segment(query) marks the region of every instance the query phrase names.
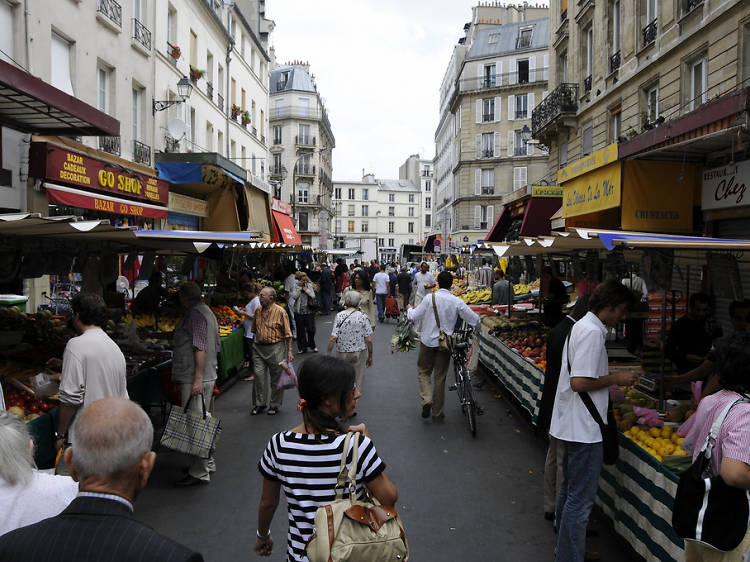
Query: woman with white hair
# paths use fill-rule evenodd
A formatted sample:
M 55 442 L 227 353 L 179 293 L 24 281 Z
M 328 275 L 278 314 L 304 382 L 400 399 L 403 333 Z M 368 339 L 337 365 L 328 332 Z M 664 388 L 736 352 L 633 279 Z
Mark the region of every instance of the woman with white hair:
M 36 471 L 33 455 L 33 444 L 25 423 L 14 414 L 6 411 L 0 411 L 0 504 L 3 508 L 0 512 L 0 535 L 59 514 L 77 496 L 77 483 L 70 476 L 57 476 Z
M 365 369 L 372 366 L 373 352 L 372 335 L 373 331 L 369 319 L 359 308 L 362 296 L 359 291 L 351 290 L 344 293 L 343 301 L 346 308 L 337 314 L 334 320 L 332 332 L 328 346 L 328 351 L 330 355 L 335 345 L 338 357 L 351 364 L 355 371 L 355 383 L 358 389 L 362 389 Z

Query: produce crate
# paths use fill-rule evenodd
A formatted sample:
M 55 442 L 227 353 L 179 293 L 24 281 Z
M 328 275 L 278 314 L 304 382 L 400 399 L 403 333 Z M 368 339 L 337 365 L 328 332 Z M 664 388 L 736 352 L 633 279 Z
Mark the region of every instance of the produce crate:
M 21 311 L 26 312 L 26 307 L 29 297 L 21 295 L 5 294 L 0 294 L 0 308 L 5 308 L 15 306 L 21 310 Z

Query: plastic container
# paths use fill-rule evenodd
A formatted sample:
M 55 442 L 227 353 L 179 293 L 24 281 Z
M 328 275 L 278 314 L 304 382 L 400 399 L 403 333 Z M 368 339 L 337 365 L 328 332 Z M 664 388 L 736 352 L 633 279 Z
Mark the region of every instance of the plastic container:
M 0 307 L 9 307 L 14 306 L 18 307 L 21 311 L 26 312 L 26 305 L 28 301 L 29 297 L 21 295 L 7 294 L 0 294 Z

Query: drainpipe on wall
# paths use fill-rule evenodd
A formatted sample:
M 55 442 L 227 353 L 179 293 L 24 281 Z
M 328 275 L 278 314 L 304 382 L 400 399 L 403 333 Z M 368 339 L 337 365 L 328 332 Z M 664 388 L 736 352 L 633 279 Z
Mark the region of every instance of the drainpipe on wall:
M 229 35 L 229 41 L 226 53 L 226 92 L 227 100 L 225 114 L 225 132 L 226 152 L 225 152 L 227 159 L 231 159 L 230 148 L 230 106 L 231 100 L 230 83 L 231 79 L 230 70 L 231 54 L 233 47 L 233 40 L 231 36 L 231 9 L 233 6 L 233 2 L 225 4 L 228 6 L 227 15 L 227 32 Z

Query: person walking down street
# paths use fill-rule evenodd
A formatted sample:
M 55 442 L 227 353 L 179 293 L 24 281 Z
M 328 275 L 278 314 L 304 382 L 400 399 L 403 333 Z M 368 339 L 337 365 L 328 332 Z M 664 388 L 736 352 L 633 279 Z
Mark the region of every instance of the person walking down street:
M 48 367 L 62 370 L 59 391 L 60 408 L 55 439 L 55 449 L 59 450 L 71 442 L 69 430 L 78 411 L 101 398 L 110 397 L 128 398 L 125 357 L 119 347 L 106 333 L 102 328 L 106 321 L 106 304 L 102 297 L 93 293 L 77 293 L 71 301 L 73 327 L 79 335 L 69 340 L 65 347 L 62 360 L 54 358 L 47 362 Z M 66 470 L 62 462 L 59 467 L 63 474 Z
M 348 277 L 349 270 L 344 262 L 343 258 L 338 258 L 336 267 L 334 270 L 334 275 L 336 286 L 336 295 L 337 303 L 349 285 L 349 275 Z
M 446 270 L 438 275 L 439 290 L 423 300 L 416 308 L 410 305 L 407 314 L 410 321 L 421 323 L 420 346 L 417 364 L 423 418 L 428 418 L 431 414 L 434 420 L 445 417 L 443 411 L 445 388 L 445 381 L 451 358 L 450 351 L 439 351 L 438 344 L 440 331 L 452 336 L 458 316 L 471 326 L 478 326 L 481 318 L 461 299 L 451 294 L 450 290 L 453 282 L 453 275 Z M 436 317 L 439 318 L 440 329 Z
M 234 310 L 243 320 L 244 338 L 243 338 L 245 357 L 248 366 L 252 371 L 253 359 L 253 331 L 252 320 L 256 310 L 260 305 L 260 301 L 258 294 L 260 287 L 254 283 L 246 283 L 241 288 L 241 297 L 248 302 L 243 309 L 235 306 Z
M 747 334 L 734 334 L 722 340 L 716 351 L 720 390 L 700 401 L 695 415 L 695 420 L 683 444 L 683 448 L 692 452 L 693 463 L 701 453 L 714 421 L 726 407 L 742 398 L 747 398 L 750 394 L 750 339 Z M 708 473 L 705 478 L 721 476 L 726 485 L 750 491 L 750 403 L 739 403 L 730 409 L 719 431 L 712 454 Z M 742 561 L 750 547 L 750 528 L 742 541 L 733 551 L 722 552 L 694 541 L 685 541 L 685 560 L 689 562 L 727 562 Z
M 282 403 L 284 390 L 278 388 L 278 382 L 282 372 L 282 363 L 285 359 L 291 363 L 294 358 L 292 346 L 292 335 L 288 317 L 286 311 L 280 306 L 275 303 L 276 297 L 276 291 L 270 287 L 265 287 L 259 294 L 261 306 L 256 312 L 253 320 L 254 332 L 254 403 L 250 415 L 256 415 L 265 410 L 270 391 L 270 406 L 268 410 L 268 415 L 276 415 Z
M 294 301 L 293 292 L 298 280 L 298 275 L 302 274 L 291 267 L 288 273 L 284 280 L 284 289 L 287 294 L 287 302 L 286 309 L 288 316 L 292 333 L 292 338 L 297 339 L 297 330 L 294 315 Z
M 363 389 L 363 383 L 366 368 L 371 368 L 373 361 L 373 346 L 372 337 L 373 331 L 368 318 L 358 309 L 361 298 L 361 294 L 355 291 L 347 291 L 344 296 L 344 302 L 346 309 L 338 313 L 333 323 L 333 327 L 328 346 L 329 355 L 335 347 L 338 357 L 351 364 L 355 370 L 355 383 L 358 389 Z
M 426 262 L 422 262 L 419 271 L 414 275 L 415 297 L 414 306 L 417 308 L 425 296 L 432 291 L 432 290 L 437 284 L 435 279 L 429 271 L 429 266 Z
M 302 413 L 301 423 L 290 430 L 272 435 L 257 466 L 263 479 L 254 551 L 261 556 L 272 556 L 274 543 L 269 529 L 279 503 L 282 487 L 287 500 L 288 526 L 286 558 L 289 562 L 306 560 L 305 548 L 315 529 L 315 513 L 319 506 L 332 503 L 336 496 L 335 487 L 343 454 L 347 431 L 361 432 L 357 453 L 360 465 L 356 475 L 355 492 L 357 499 L 364 499 L 365 487 L 383 506 L 394 506 L 398 498 L 397 488 L 385 472 L 385 464 L 379 456 L 365 425 L 343 427 L 337 420 L 351 418 L 361 394 L 355 383 L 354 369 L 349 363 L 334 357 L 320 354 L 304 362 L 298 376 L 299 399 L 298 406 Z M 349 458 L 353 455 L 354 442 L 350 441 Z M 349 498 L 350 490 L 343 490 L 343 498 Z
M 407 267 L 408 266 L 402 266 L 399 274 L 397 278 L 397 293 L 398 291 L 400 310 L 405 311 L 409 303 L 412 290 L 412 279 Z
M 375 295 L 377 303 L 378 319 L 380 323 L 384 322 L 385 316 L 385 298 L 389 295 L 390 287 L 390 279 L 387 273 L 383 271 L 378 271 L 373 278 L 373 283 L 375 286 Z
M 494 273 L 494 283 L 492 289 L 492 305 L 508 305 L 509 303 L 512 291 L 509 281 L 505 279 L 505 275 L 502 269 L 497 269 Z
M 389 277 L 389 296 L 396 298 L 397 296 L 397 283 L 398 285 L 397 272 L 393 263 L 386 271 Z
M 589 302 L 589 312 L 573 326 L 562 353 L 562 365 L 551 420 L 550 435 L 561 441 L 563 446 L 563 478 L 557 502 L 555 518 L 558 530 L 556 558 L 559 562 L 582 562 L 585 557 L 586 528 L 596 493 L 603 461 L 602 432 L 578 393 L 587 392 L 602 419 L 606 421 L 609 398 L 608 387 L 612 385 L 633 386 L 640 380 L 637 374 L 623 371 L 608 375 L 608 359 L 604 341 L 609 327 L 616 327 L 626 316 L 628 307 L 632 301 L 631 292 L 615 278 L 600 284 L 594 291 Z
M 327 315 L 330 313 L 332 296 L 334 292 L 334 280 L 333 275 L 327 262 L 322 265 L 320 280 L 319 279 L 321 302 L 322 307 L 321 310 L 322 315 Z
M 304 273 L 298 281 L 293 291 L 294 301 L 295 320 L 298 328 L 297 339 L 298 353 L 303 354 L 309 349 L 317 353 L 318 351 L 315 341 L 315 313 L 311 304 L 317 299 L 312 282 Z
M 195 282 L 186 282 L 179 291 L 179 300 L 184 313 L 174 330 L 173 339 L 173 354 L 172 377 L 174 381 L 180 384 L 182 408 L 190 402 L 189 411 L 202 416 L 204 403 L 207 410 L 210 405 L 217 376 L 218 356 L 220 345 L 218 322 L 213 312 L 201 299 L 201 290 Z M 215 471 L 215 462 L 213 456 L 207 459 L 191 457 L 187 475 L 174 484 L 179 487 L 210 483 L 211 473 Z
M 361 269 L 353 271 L 351 282 L 351 289 L 355 290 L 360 293 L 361 297 L 360 303 L 358 308 L 369 319 L 371 327 L 375 329 L 373 297 L 371 285 L 366 273 Z M 342 307 L 346 306 L 342 295 L 340 304 Z
M 152 450 L 154 430 L 148 415 L 136 404 L 123 398 L 103 398 L 84 408 L 73 423 L 72 446 L 66 449 L 63 459 L 78 486 L 77 497 L 59 514 L 0 536 L 0 560 L 31 562 L 134 562 L 202 562 L 204 557 L 133 518 L 134 503 L 146 485 L 157 455 Z M 48 498 L 35 502 L 34 507 L 41 511 Z

